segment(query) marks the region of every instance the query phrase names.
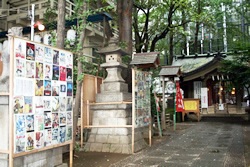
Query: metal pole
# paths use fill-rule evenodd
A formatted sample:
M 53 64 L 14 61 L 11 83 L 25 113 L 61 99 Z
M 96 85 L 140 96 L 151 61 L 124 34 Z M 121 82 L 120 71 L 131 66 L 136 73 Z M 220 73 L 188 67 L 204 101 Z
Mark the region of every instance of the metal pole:
M 175 117 L 174 122 L 174 130 L 176 130 L 176 82 L 174 78 L 174 119 Z
M 34 22 L 35 16 L 35 4 L 32 4 L 32 8 L 31 17 L 31 41 L 34 41 L 34 28 L 35 20 Z

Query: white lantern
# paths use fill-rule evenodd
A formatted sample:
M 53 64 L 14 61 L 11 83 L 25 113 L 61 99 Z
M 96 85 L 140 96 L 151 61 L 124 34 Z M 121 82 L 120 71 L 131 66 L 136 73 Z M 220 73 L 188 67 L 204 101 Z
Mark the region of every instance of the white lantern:
M 76 31 L 72 29 L 71 29 L 67 31 L 67 38 L 70 42 L 70 45 L 74 45 L 76 37 Z
M 37 42 L 41 43 L 41 36 L 39 34 L 34 36 L 34 41 Z
M 44 35 L 44 39 L 43 43 L 47 45 L 51 45 L 50 46 L 52 45 L 51 38 L 51 34 L 46 34 Z

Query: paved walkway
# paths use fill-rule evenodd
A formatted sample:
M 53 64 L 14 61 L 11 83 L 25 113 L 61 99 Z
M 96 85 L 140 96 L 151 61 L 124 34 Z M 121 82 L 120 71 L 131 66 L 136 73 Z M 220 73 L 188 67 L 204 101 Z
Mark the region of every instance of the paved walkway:
M 178 132 L 171 133 L 170 137 L 160 143 L 156 144 L 153 146 L 131 156 L 117 163 L 110 166 L 114 167 L 119 166 L 125 167 L 134 166 L 138 167 L 142 166 L 163 167 L 183 167 L 187 166 L 196 167 L 248 167 L 246 164 L 246 160 L 244 154 L 244 138 L 243 131 L 249 132 L 250 126 L 249 124 L 242 124 L 241 120 L 233 118 L 226 118 L 214 119 L 206 119 L 183 131 L 178 133 Z M 249 152 L 250 145 L 245 145 L 245 153 L 248 148 L 248 154 Z M 250 139 L 248 134 L 248 137 L 245 137 L 249 144 Z

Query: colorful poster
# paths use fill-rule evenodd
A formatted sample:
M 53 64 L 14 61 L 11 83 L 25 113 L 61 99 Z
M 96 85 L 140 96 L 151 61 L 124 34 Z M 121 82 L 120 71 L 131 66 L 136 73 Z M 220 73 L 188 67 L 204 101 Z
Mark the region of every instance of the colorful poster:
M 67 74 L 66 80 L 68 81 L 72 81 L 72 69 L 70 68 L 66 68 Z
M 35 131 L 40 131 L 44 130 L 44 114 L 36 114 L 35 117 Z
M 67 119 L 66 117 L 67 126 L 72 126 L 73 124 L 72 112 L 67 112 L 67 117 L 66 115 Z
M 52 72 L 53 68 L 52 70 L 52 65 L 48 64 L 44 64 L 44 79 L 47 80 L 52 80 Z
M 49 146 L 51 145 L 52 139 L 52 133 L 51 129 L 45 129 L 44 132 L 44 147 Z
M 53 64 L 55 65 L 59 65 L 59 51 L 57 50 L 53 50 Z
M 60 82 L 58 81 L 52 81 L 52 96 L 59 96 L 59 92 Z
M 44 52 L 44 47 L 41 45 L 36 45 L 35 48 L 35 56 L 36 54 L 35 60 L 39 62 L 43 62 Z
M 51 122 L 52 117 L 51 112 L 47 111 L 44 111 L 44 127 L 47 128 L 51 127 L 52 123 Z
M 14 114 L 19 114 L 24 112 L 24 101 L 23 96 L 17 96 L 15 97 L 14 98 L 14 104 L 13 108 Z
M 24 152 L 25 150 L 25 130 L 26 132 L 25 127 L 25 116 L 23 115 L 15 115 L 15 153 Z
M 72 82 L 67 82 L 67 96 L 72 96 L 73 92 L 73 86 Z
M 59 66 L 53 65 L 53 70 L 52 79 L 54 80 L 58 80 L 59 78 Z
M 44 56 L 44 63 L 48 64 L 52 64 L 53 62 L 51 50 L 51 48 L 47 47 L 45 47 Z
M 52 112 L 58 112 L 59 110 L 59 97 L 52 97 L 52 102 L 51 106 L 52 108 Z
M 59 118 L 58 113 L 52 113 L 52 128 L 57 129 L 59 126 Z
M 25 96 L 24 99 L 24 113 L 32 113 L 33 111 L 33 105 L 32 96 Z
M 36 138 L 35 142 L 36 140 L 35 144 L 35 148 L 37 148 L 38 149 L 43 147 L 44 145 L 44 136 L 43 132 L 36 132 Z
M 59 141 L 60 143 L 64 143 L 65 142 L 66 132 L 66 127 L 64 126 L 62 127 L 60 127 L 59 130 Z
M 60 123 L 60 127 L 62 125 L 66 125 L 66 113 L 65 112 L 61 112 L 59 113 Z
M 60 67 L 60 81 L 66 81 L 66 68 L 61 66 Z
M 35 62 L 30 61 L 26 61 L 26 78 L 34 78 L 35 76 Z
M 43 63 L 37 62 L 36 63 L 36 78 L 39 79 L 43 79 Z
M 58 144 L 59 142 L 59 135 L 58 137 L 59 133 L 58 135 L 58 129 L 52 129 L 52 144 Z
M 44 100 L 43 102 L 43 97 L 33 97 L 34 103 L 34 107 L 36 115 L 37 114 L 42 114 L 44 109 L 43 107 L 44 103 L 43 104 Z
M 68 52 L 66 52 L 66 67 L 68 68 L 72 68 L 73 66 L 73 57 L 72 53 Z
M 66 141 L 68 141 L 72 140 L 72 126 L 67 126 L 66 129 Z
M 31 43 L 27 42 L 26 45 L 26 54 L 27 52 L 26 57 L 27 60 L 31 60 L 34 61 L 35 59 L 35 54 L 34 49 L 35 51 L 35 45 Z
M 47 111 L 52 109 L 51 106 L 52 102 L 51 104 L 51 97 L 46 97 L 44 100 L 44 110 L 48 110 Z
M 67 97 L 67 107 L 66 111 L 72 111 L 72 109 L 73 101 L 71 97 Z
M 66 111 L 66 97 L 60 97 L 59 100 L 59 111 L 62 112 Z
M 26 65 L 25 60 L 20 59 L 16 59 L 15 74 L 16 77 L 25 77 L 25 71 L 26 73 L 25 67 L 25 63 Z
M 34 149 L 35 134 L 34 132 L 29 132 L 31 133 L 27 133 L 26 136 L 26 150 L 29 151 Z
M 44 96 L 51 96 L 51 81 L 49 81 L 45 80 L 44 83 Z
M 14 54 L 16 58 L 18 58 L 25 59 L 26 51 L 26 47 L 25 43 L 26 44 L 24 40 L 19 39 L 15 38 L 15 44 L 14 48 L 16 49 L 14 49 L 15 53 Z
M 59 96 L 62 97 L 66 97 L 66 82 L 60 82 L 60 89 Z
M 60 66 L 61 66 L 65 67 L 66 65 L 66 56 L 64 52 L 60 51 L 60 57 L 59 55 L 60 61 Z
M 43 80 L 36 80 L 35 85 L 35 96 L 43 96 L 43 91 L 44 87 L 43 84 Z
M 31 132 L 34 131 L 34 115 L 26 115 L 26 130 L 27 132 Z

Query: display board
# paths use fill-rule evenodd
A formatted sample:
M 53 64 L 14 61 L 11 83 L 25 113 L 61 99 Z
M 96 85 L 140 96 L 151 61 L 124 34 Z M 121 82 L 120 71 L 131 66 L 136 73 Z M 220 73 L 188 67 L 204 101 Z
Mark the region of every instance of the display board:
M 134 76 L 133 80 L 134 88 L 133 94 L 134 92 L 134 99 L 135 119 L 135 128 L 141 127 L 149 125 L 151 114 L 151 98 L 150 94 L 151 80 L 151 75 L 150 73 L 132 69 L 134 70 Z
M 14 86 L 13 99 L 14 137 L 14 153 L 28 152 L 32 150 L 44 148 L 58 144 L 64 143 L 68 141 L 72 141 L 73 127 L 73 80 L 73 54 L 68 51 L 56 48 L 19 38 L 14 38 Z
M 182 119 L 184 122 L 184 117 L 186 113 L 190 112 L 194 112 L 197 116 L 198 117 L 198 121 L 200 121 L 200 111 L 199 107 L 200 99 L 183 99 L 185 111 L 182 112 Z

